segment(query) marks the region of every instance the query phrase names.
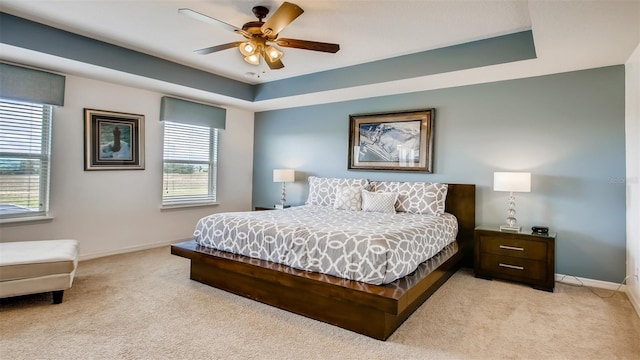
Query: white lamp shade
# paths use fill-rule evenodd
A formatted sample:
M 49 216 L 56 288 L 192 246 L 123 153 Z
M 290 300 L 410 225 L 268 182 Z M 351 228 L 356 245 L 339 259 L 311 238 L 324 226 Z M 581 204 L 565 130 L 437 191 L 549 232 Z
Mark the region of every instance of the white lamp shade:
M 527 172 L 494 172 L 494 191 L 522 192 L 531 192 L 531 173 Z
M 273 172 L 273 181 L 276 182 L 293 182 L 295 179 L 295 171 L 292 169 L 274 169 Z

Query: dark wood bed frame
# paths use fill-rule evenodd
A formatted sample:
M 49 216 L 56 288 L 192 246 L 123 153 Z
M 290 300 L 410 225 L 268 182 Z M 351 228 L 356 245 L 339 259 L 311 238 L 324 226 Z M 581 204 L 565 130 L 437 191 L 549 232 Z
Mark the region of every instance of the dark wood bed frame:
M 433 271 L 418 271 L 387 285 L 372 285 L 322 274 L 307 272 L 276 263 L 246 257 L 199 246 L 193 240 L 171 245 L 171 254 L 191 259 L 190 279 L 283 309 L 381 340 L 385 340 L 461 266 L 473 267 L 473 233 L 475 226 L 475 185 L 459 184 L 449 184 L 446 205 L 446 211 L 455 215 L 459 220 L 458 250 Z

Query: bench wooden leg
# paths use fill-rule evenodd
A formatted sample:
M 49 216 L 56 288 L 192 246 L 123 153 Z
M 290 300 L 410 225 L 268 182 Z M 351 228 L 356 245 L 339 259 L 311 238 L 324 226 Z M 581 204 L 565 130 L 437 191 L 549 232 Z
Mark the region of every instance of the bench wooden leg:
M 61 303 L 63 298 L 64 290 L 60 290 L 58 291 L 53 291 L 52 294 L 53 300 L 53 304 L 59 304 Z

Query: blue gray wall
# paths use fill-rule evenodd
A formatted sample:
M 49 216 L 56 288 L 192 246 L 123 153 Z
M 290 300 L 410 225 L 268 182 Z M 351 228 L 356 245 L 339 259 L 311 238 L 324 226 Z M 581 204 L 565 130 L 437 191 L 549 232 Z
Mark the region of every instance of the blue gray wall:
M 277 168 L 293 168 L 297 171 L 296 182 L 287 185 L 287 199 L 289 204 L 303 204 L 307 195 L 306 179 L 310 175 L 329 177 L 364 177 L 376 180 L 425 181 L 477 184 L 477 224 L 500 224 L 505 220 L 507 193 L 493 192 L 492 187 L 493 171 L 531 171 L 533 192 L 516 194 L 517 218 L 522 226 L 547 225 L 557 233 L 557 272 L 618 283 L 625 275 L 625 214 L 624 65 L 554 75 L 367 99 L 257 113 L 255 123 L 253 199 L 254 206 L 270 206 L 279 201 L 280 185 L 272 182 L 272 169 Z M 384 112 L 432 107 L 436 109 L 434 159 L 434 174 L 347 171 L 347 159 L 349 114 Z

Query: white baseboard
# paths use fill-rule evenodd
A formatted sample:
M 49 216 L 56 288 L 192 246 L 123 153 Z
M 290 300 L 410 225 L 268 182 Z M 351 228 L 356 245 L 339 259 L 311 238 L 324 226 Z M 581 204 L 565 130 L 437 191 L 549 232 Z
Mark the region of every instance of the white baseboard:
M 630 287 L 616 283 L 602 281 L 585 278 L 577 277 L 570 275 L 556 274 L 556 282 L 567 283 L 573 285 L 581 285 L 580 282 L 585 286 L 610 290 L 617 290 L 621 292 L 625 292 L 628 298 L 636 312 L 636 313 L 640 318 L 640 299 L 637 295 L 632 292 Z
M 556 273 L 556 282 L 566 283 L 572 285 L 582 285 L 590 287 L 605 289 L 610 290 L 616 290 L 624 292 L 626 289 L 625 285 L 620 286 L 620 283 L 615 283 L 597 280 L 587 278 L 577 277 L 572 275 L 568 275 L 560 274 Z
M 636 296 L 631 290 L 630 292 L 628 288 L 626 293 L 632 305 L 636 311 L 637 314 L 640 318 L 640 298 L 636 297 Z
M 122 248 L 110 251 L 93 253 L 87 254 L 83 254 L 79 256 L 79 261 L 87 260 L 109 256 L 150 249 L 169 245 L 177 242 L 186 241 L 190 239 L 185 239 L 181 240 L 164 241 L 150 244 L 139 245 Z

